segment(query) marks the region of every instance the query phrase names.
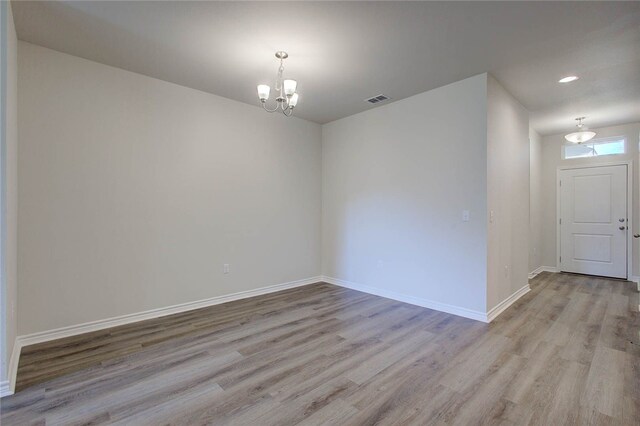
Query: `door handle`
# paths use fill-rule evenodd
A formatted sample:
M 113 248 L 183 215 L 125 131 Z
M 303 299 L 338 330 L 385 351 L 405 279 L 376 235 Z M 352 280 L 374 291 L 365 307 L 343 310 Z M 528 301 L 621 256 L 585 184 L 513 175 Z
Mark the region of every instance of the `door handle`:
M 621 226 L 620 225 L 619 230 L 624 230 L 627 228 L 625 226 Z
M 633 234 L 634 238 L 640 238 L 640 234 L 634 234 L 634 236 Z

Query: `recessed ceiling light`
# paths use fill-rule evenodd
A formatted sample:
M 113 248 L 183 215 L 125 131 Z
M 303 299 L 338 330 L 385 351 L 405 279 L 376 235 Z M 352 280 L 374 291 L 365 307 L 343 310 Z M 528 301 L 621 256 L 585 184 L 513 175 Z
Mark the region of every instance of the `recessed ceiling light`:
M 560 83 L 565 83 L 572 82 L 578 79 L 578 77 L 576 76 L 568 76 L 563 78 L 558 81 Z

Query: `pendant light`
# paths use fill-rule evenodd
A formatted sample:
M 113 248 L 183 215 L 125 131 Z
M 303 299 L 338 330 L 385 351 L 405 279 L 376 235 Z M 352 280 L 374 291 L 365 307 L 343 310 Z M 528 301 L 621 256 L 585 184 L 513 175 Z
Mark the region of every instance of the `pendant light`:
M 570 142 L 580 144 L 587 141 L 591 140 L 592 138 L 596 136 L 596 132 L 590 131 L 583 125 L 582 121 L 586 117 L 579 117 L 574 120 L 578 121 L 577 127 L 578 131 L 568 134 L 565 137 L 566 140 Z

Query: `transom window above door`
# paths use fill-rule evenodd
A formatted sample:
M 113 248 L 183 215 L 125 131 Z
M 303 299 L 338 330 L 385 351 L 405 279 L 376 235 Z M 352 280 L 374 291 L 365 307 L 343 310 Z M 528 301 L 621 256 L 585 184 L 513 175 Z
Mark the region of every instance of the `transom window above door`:
M 624 137 L 614 137 L 608 138 L 594 139 L 581 144 L 576 144 L 570 143 L 563 145 L 562 155 L 563 159 L 569 159 L 593 157 L 597 157 L 611 155 L 625 154 L 626 150 L 626 141 Z

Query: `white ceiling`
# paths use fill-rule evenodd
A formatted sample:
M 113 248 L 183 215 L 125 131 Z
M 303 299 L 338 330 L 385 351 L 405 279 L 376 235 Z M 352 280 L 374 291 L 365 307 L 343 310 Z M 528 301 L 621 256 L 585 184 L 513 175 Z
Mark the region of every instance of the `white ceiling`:
M 295 115 L 323 124 L 373 107 L 363 99 L 383 93 L 397 100 L 484 72 L 491 72 L 531 113 L 531 124 L 543 135 L 571 130 L 575 116 L 584 115 L 590 128 L 640 120 L 640 2 L 244 2 L 12 2 L 19 39 L 92 60 L 252 104 L 258 105 L 255 87 L 258 82 L 272 84 L 277 67 L 274 52 L 281 49 L 290 52 L 284 74 L 299 81 L 300 101 Z M 579 81 L 561 86 L 556 80 L 571 73 L 581 76 Z

